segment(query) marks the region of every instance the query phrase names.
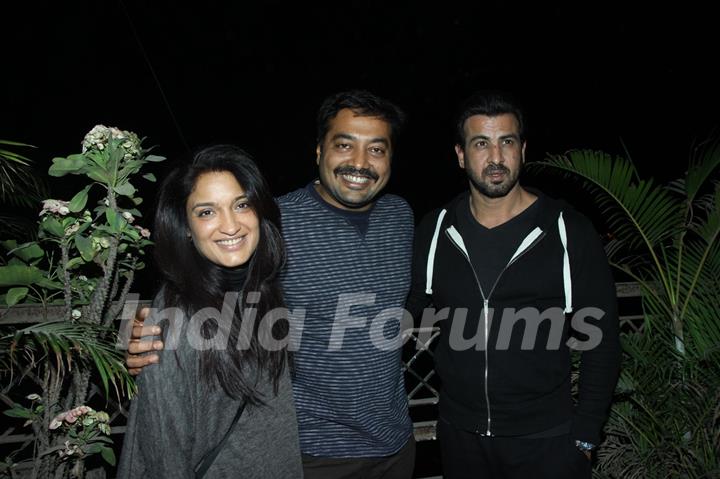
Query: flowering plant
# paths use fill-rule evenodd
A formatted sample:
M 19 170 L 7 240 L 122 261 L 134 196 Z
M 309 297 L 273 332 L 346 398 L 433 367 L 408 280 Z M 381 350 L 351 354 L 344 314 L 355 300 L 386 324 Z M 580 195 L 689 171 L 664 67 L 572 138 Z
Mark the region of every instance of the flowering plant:
M 92 454 L 100 453 L 102 458 L 110 465 L 114 466 L 116 462 L 115 454 L 111 447 L 112 441 L 109 437 L 111 432 L 109 423 L 110 419 L 107 413 L 102 411 L 96 411 L 86 405 L 82 405 L 60 413 L 52 419 L 48 429 L 64 434 L 59 440 L 60 444 L 44 452 L 45 455 L 56 451 L 61 461 L 72 461 L 77 463 L 79 459 L 83 459 Z
M 150 154 L 135 133 L 97 124 L 83 139 L 81 153 L 54 158 L 48 172 L 53 177 L 76 175 L 86 182 L 70 200 L 45 199 L 39 214 L 38 241 L 20 244 L 15 239 L 0 242 L 12 257 L 5 265 L 0 266 L 0 303 L 11 307 L 19 303 L 42 306 L 57 305 L 62 311 L 61 321 L 46 321 L 23 329 L 0 327 L 0 375 L 10 373 L 14 369 L 34 372 L 42 387 L 39 403 L 38 420 L 31 421 L 36 438 L 33 476 L 48 477 L 69 463 L 69 456 L 76 462 L 72 470 L 82 476 L 83 457 L 98 452 L 109 462 L 109 453 L 96 442 L 110 442 L 109 438 L 100 436 L 107 425 L 103 413 L 69 407 L 74 404 L 85 404 L 89 398 L 91 375 L 96 373 L 107 395 L 111 384 L 119 396 L 122 390 L 132 394 L 135 386 L 125 367 L 123 353 L 116 348 L 117 336 L 113 322 L 118 319 L 133 282 L 135 271 L 143 268 L 144 249 L 151 244 L 149 230 L 140 224 L 142 215 L 137 208 L 142 202 L 134 183 L 146 163 L 164 161 L 163 157 Z M 146 172 L 141 178 L 154 183 L 155 175 Z M 47 454 L 50 450 L 63 452 L 63 455 Z M 14 384 L 23 379 L 10 376 Z M 57 431 L 66 431 L 60 439 Z
M 111 447 L 112 443 L 111 437 L 110 416 L 105 411 L 96 411 L 84 404 L 58 414 L 52 419 L 48 428 L 58 444 L 44 451 L 40 452 L 39 456 L 56 453 L 61 462 L 66 463 L 72 462 L 74 466 L 70 472 L 72 476 L 79 477 L 81 470 L 82 461 L 91 455 L 99 453 L 108 464 L 114 466 L 116 462 L 115 453 Z M 25 397 L 32 402 L 29 408 L 16 403 L 13 408 L 4 412 L 7 416 L 26 419 L 25 425 L 29 425 L 37 421 L 41 421 L 44 407 L 41 403 L 41 397 L 37 394 L 31 394 Z M 13 470 L 13 462 L 7 459 L 3 465 L 9 470 Z

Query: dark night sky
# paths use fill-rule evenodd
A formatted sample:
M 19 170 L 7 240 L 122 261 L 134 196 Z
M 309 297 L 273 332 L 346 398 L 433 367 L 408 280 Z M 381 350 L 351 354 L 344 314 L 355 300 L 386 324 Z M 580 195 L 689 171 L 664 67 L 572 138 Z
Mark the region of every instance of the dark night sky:
M 718 122 L 715 116 L 720 100 L 713 63 L 717 63 L 716 38 L 709 13 L 685 3 L 670 10 L 632 11 L 620 3 L 565 2 L 528 7 L 502 2 L 416 2 L 410 1 L 320 2 L 140 2 L 111 0 L 106 2 L 26 2 L 13 13 L 3 12 L 0 138 L 27 142 L 40 147 L 30 154 L 44 171 L 52 157 L 77 152 L 83 135 L 96 123 L 118 126 L 148 137 L 146 145 L 158 145 L 157 152 L 177 161 L 191 148 L 218 141 L 239 144 L 256 157 L 278 195 L 295 188 L 314 178 L 314 114 L 324 95 L 348 88 L 366 88 L 394 100 L 409 113 L 410 121 L 398 155 L 390 190 L 408 198 L 418 215 L 450 198 L 465 185 L 453 158 L 451 122 L 455 105 L 476 88 L 502 88 L 514 91 L 528 106 L 530 115 L 529 160 L 575 148 L 601 148 L 619 154 L 623 140 L 645 172 L 669 178 L 681 173 L 692 140 L 705 137 Z M 69 183 L 52 182 L 57 197 Z

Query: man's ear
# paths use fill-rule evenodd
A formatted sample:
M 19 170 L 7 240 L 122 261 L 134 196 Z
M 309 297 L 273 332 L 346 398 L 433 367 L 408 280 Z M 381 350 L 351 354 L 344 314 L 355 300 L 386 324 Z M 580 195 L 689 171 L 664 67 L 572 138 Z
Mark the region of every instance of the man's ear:
M 456 144 L 455 146 L 455 150 L 460 168 L 465 169 L 464 160 L 464 151 L 460 144 Z
M 320 144 L 318 143 L 316 147 L 316 164 L 319 165 L 321 156 L 322 156 L 322 148 Z

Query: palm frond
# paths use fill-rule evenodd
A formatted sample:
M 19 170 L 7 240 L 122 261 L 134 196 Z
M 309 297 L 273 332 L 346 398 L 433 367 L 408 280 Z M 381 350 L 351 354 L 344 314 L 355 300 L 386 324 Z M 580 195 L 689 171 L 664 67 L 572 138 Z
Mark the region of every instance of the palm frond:
M 4 203 L 16 206 L 36 207 L 41 199 L 47 194 L 47 187 L 41 177 L 34 172 L 32 160 L 12 150 L 0 148 L 0 198 Z M 4 140 L 0 140 L 0 145 L 5 145 L 34 148 L 32 145 Z
M 3 360 L 0 364 L 19 365 L 22 354 L 27 358 L 38 354 L 55 357 L 56 365 L 59 370 L 71 365 L 72 361 L 81 361 L 93 365 L 100 377 L 107 395 L 109 391 L 109 386 L 112 385 L 117 395 L 126 391 L 131 395 L 136 387 L 124 364 L 124 355 L 116 347 L 116 331 L 91 323 L 60 321 L 53 321 L 36 324 L 23 329 L 7 333 L 0 337 L 0 356 Z
M 719 439 L 712 435 L 712 424 L 718 424 L 720 390 L 717 372 L 701 374 L 705 369 L 690 365 L 687 357 L 679 355 L 674 346 L 671 334 L 650 335 L 646 332 L 623 336 L 624 361 L 616 399 L 606 428 L 607 440 L 599 452 L 600 462 L 598 472 L 614 478 L 624 477 L 676 477 L 701 478 L 705 472 L 719 467 L 717 454 Z M 685 364 L 686 368 L 678 369 L 677 364 Z
M 674 235 L 683 227 L 682 202 L 664 187 L 656 185 L 652 180 L 636 180 L 636 169 L 630 161 L 620 157 L 614 158 L 605 153 L 587 150 L 575 150 L 566 155 L 550 155 L 545 160 L 527 165 L 532 168 L 555 169 L 583 179 L 586 185 L 602 194 L 602 200 L 599 205 L 616 237 L 625 241 L 629 248 L 636 248 L 643 242 L 650 249 L 654 248 L 658 243 Z
M 37 234 L 37 224 L 27 218 L 21 217 L 16 217 L 0 214 L 0 229 L 3 233 L 3 237 L 21 239 L 23 238 L 32 239 L 36 238 Z M 0 259 L 0 264 L 2 264 L 3 259 Z
M 720 183 L 711 179 L 720 164 L 720 142 L 715 142 L 695 151 L 686 176 L 664 187 L 639 178 L 631 161 L 598 152 L 580 151 L 549 157 L 533 167 L 548 169 L 579 180 L 593 193 L 596 206 L 603 213 L 613 239 L 606 248 L 611 264 L 637 281 L 642 291 L 643 329 L 638 333 L 624 333 L 621 337 L 624 356 L 621 374 L 607 427 L 607 441 L 600 450 L 597 476 L 612 478 L 680 477 L 694 479 L 713 477 L 720 469 L 720 313 Z
M 700 191 L 707 182 L 710 176 L 720 164 L 720 141 L 716 140 L 711 140 L 695 149 L 695 153 L 691 156 L 685 183 L 688 201 L 693 202 Z
M 712 192 L 699 198 L 696 205 L 703 214 L 693 216 L 692 231 L 702 238 L 706 243 L 711 244 L 717 239 L 720 228 L 720 183 L 713 183 L 714 188 Z

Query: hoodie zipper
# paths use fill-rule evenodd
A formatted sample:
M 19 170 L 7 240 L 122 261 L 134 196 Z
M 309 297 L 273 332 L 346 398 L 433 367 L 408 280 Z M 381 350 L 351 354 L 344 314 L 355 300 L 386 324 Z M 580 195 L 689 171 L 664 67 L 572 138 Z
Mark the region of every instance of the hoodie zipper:
M 484 315 L 484 354 L 485 358 L 484 379 L 484 389 L 487 411 L 487 428 L 484 436 L 492 437 L 491 426 L 491 419 L 488 380 L 489 370 L 488 344 L 489 338 L 489 300 L 493 293 L 500 279 L 506 270 L 519 259 L 538 244 L 547 234 L 541 231 L 540 235 L 522 251 L 511 259 L 498 275 L 487 297 L 485 295 L 479 279 L 467 252 L 464 247 L 457 243 L 450 233 L 450 227 L 444 231 L 450 241 L 466 259 L 474 276 L 477 285 L 483 299 Z M 451 226 L 461 240 L 462 238 L 459 233 Z

